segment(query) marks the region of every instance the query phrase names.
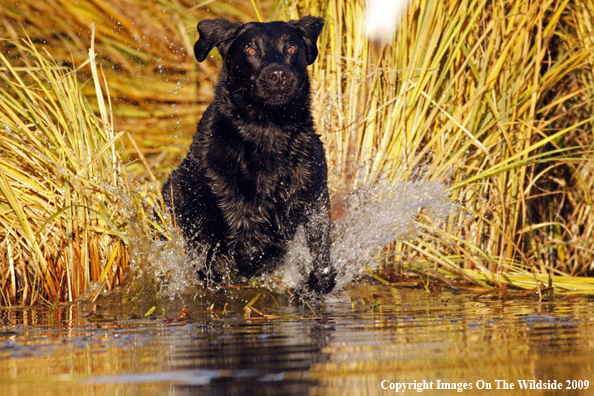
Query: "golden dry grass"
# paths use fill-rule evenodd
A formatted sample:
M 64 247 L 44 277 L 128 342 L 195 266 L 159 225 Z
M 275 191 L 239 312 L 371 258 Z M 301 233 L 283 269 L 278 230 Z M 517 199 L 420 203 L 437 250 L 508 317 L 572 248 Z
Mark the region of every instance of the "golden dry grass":
M 348 190 L 378 177 L 442 180 L 450 184 L 452 197 L 462 209 L 442 227 L 414 242 L 398 242 L 389 260 L 442 268 L 478 283 L 464 268 L 482 270 L 496 285 L 498 274 L 510 272 L 573 275 L 591 275 L 590 221 L 592 149 L 591 141 L 592 55 L 592 3 L 562 0 L 510 2 L 466 1 L 413 1 L 393 42 L 375 47 L 362 37 L 362 2 L 348 1 L 300 2 L 284 9 L 284 19 L 311 12 L 326 17 L 327 24 L 321 39 L 321 57 L 314 65 L 318 122 L 328 149 L 330 165 L 341 170 L 333 185 Z
M 534 287 L 535 281 L 512 277 L 538 274 L 567 275 L 592 275 L 594 218 L 591 208 L 594 183 L 592 159 L 592 116 L 594 49 L 594 2 L 561 0 L 510 2 L 489 2 L 485 0 L 414 0 L 392 43 L 369 43 L 362 34 L 362 2 L 354 0 L 275 2 L 263 6 L 257 1 L 235 3 L 231 9 L 219 1 L 198 6 L 188 1 L 143 3 L 87 0 L 73 4 L 54 0 L 43 3 L 25 0 L 17 6 L 0 4 L 4 37 L 23 37 L 21 25 L 34 40 L 36 49 L 3 41 L 2 123 L 9 125 L 0 136 L 3 172 L 1 180 L 0 293 L 1 303 L 29 304 L 46 300 L 71 300 L 85 290 L 107 269 L 108 288 L 119 282 L 128 262 L 126 250 L 118 233 L 126 229 L 125 215 L 119 216 L 118 196 L 106 186 L 133 189 L 113 169 L 122 172 L 118 158 L 129 160 L 148 155 L 150 167 L 165 174 L 184 153 L 195 124 L 209 99 L 218 60 L 197 64 L 191 55 L 197 20 L 220 15 L 242 20 L 295 18 L 305 14 L 322 15 L 327 21 L 320 40 L 320 56 L 312 67 L 317 123 L 327 148 L 333 196 L 339 197 L 378 177 L 444 181 L 461 209 L 440 228 L 427 230 L 417 241 L 396 241 L 388 251 L 380 276 L 397 280 L 395 263 L 415 266 L 436 276 L 443 273 L 480 285 L 515 284 L 520 287 Z M 95 44 L 98 64 L 105 72 L 93 74 L 92 61 L 87 63 L 92 21 L 98 29 Z M 139 137 L 140 153 L 127 141 L 117 149 L 110 143 L 124 129 Z M 142 218 L 147 189 L 129 204 Z M 127 165 L 127 171 L 148 177 L 150 173 L 139 160 Z M 101 96 L 96 89 L 109 90 L 114 120 Z M 56 61 L 54 65 L 33 54 L 46 48 Z M 50 94 L 61 83 L 63 95 Z M 104 74 L 105 82 L 88 80 Z M 582 282 L 583 290 L 592 291 L 589 282 Z
M 123 173 L 115 141 L 119 137 L 113 130 L 95 69 L 96 102 L 102 105 L 100 114 L 96 116 L 90 107 L 74 70 L 58 66 L 45 55 L 40 54 L 31 41 L 18 41 L 13 45 L 27 55 L 28 65 L 14 68 L 4 55 L 0 54 L 2 87 L 0 91 L 0 124 L 2 128 L 0 171 L 0 224 L 2 268 L 0 275 L 2 303 L 30 304 L 60 300 L 71 301 L 88 288 L 92 281 L 100 281 L 112 287 L 120 282 L 128 263 L 127 251 L 124 244 L 128 238 L 123 234 L 127 217 L 117 189 L 126 190 L 127 179 Z M 88 62 L 95 70 L 94 54 L 91 50 Z

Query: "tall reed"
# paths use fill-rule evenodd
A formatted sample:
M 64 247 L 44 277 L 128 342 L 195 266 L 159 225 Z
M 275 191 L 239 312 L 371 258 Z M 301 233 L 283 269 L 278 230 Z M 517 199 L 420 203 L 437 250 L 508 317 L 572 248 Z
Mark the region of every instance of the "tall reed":
M 571 182 L 576 193 L 588 201 L 590 187 L 578 180 L 555 181 L 557 169 L 591 168 L 592 147 L 573 137 L 591 123 L 591 115 L 573 116 L 578 108 L 572 99 L 579 97 L 591 98 L 591 91 L 577 91 L 570 81 L 591 62 L 594 45 L 591 39 L 587 2 L 571 3 L 567 0 L 492 2 L 484 0 L 413 0 L 393 42 L 371 43 L 363 35 L 363 2 L 344 0 L 283 3 L 273 18 L 295 18 L 304 14 L 321 15 L 327 20 L 320 42 L 320 58 L 313 66 L 318 124 L 326 144 L 329 162 L 339 179 L 332 184 L 346 191 L 334 191 L 339 195 L 379 177 L 410 180 L 442 180 L 450 185 L 451 196 L 462 209 L 443 226 L 415 242 L 397 242 L 394 260 L 437 264 L 437 268 L 476 281 L 463 268 L 473 268 L 485 271 L 495 283 L 502 272 L 569 274 L 588 273 L 591 259 L 580 260 L 578 252 L 590 249 L 571 227 L 577 228 L 555 210 Z M 581 41 L 567 28 L 568 12 L 581 21 Z M 560 39 L 566 39 L 563 50 L 558 49 Z M 582 210 L 581 222 L 591 217 Z M 566 263 L 571 250 L 571 264 Z
M 0 54 L 0 125 L 2 129 L 0 144 L 0 304 L 20 305 L 59 301 L 72 301 L 97 281 L 109 289 L 120 283 L 128 263 L 126 227 L 128 215 L 125 210 L 124 192 L 131 190 L 120 160 L 121 146 L 116 142 L 124 133 L 114 133 L 108 104 L 101 86 L 93 49 L 89 53 L 89 59 L 84 63 L 92 69 L 93 81 L 86 83 L 95 87 L 96 102 L 100 110 L 98 115 L 92 110 L 77 78 L 77 70 L 59 66 L 46 54 L 41 54 L 31 40 L 19 40 L 11 44 L 24 54 L 27 63 L 21 67 L 14 67 L 4 54 Z

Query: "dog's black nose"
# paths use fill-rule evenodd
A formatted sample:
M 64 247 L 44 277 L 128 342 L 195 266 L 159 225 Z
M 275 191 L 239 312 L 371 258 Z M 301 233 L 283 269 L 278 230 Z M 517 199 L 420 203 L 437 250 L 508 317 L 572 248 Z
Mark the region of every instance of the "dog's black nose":
M 290 74 L 288 69 L 284 67 L 278 66 L 271 68 L 268 72 L 268 80 L 274 85 L 278 87 L 284 86 L 287 82 L 289 78 Z

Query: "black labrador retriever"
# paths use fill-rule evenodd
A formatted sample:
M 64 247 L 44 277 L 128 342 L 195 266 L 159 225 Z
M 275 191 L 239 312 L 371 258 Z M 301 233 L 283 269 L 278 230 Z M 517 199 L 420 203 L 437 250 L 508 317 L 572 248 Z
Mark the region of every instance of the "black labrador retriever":
M 306 67 L 314 62 L 318 54 L 316 42 L 324 23 L 321 18 L 308 16 L 288 22 L 252 23 L 243 24 L 222 19 L 202 20 L 198 25 L 199 39 L 195 45 L 195 57 L 202 62 L 215 45 L 224 60 L 215 89 L 213 101 L 203 115 L 186 158 L 172 174 L 162 190 L 166 205 L 174 214 L 177 224 L 181 228 L 190 254 L 206 254 L 206 267 L 199 275 L 208 282 L 220 282 L 222 269 L 226 267 L 241 276 L 248 277 L 270 271 L 282 261 L 298 227 L 303 226 L 314 264 L 306 285 L 313 292 L 328 293 L 334 288 L 336 273 L 330 258 L 330 234 L 329 201 L 327 186 L 327 167 L 323 145 L 315 131 L 311 111 L 310 84 Z

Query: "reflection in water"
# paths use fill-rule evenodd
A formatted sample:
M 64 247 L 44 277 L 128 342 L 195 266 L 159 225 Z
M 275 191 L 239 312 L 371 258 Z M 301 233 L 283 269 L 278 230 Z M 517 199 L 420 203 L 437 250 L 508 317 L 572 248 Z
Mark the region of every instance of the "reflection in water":
M 436 296 L 417 290 L 365 286 L 327 304 L 324 313 L 314 318 L 306 308 L 279 298 L 262 298 L 253 307 L 265 314 L 279 314 L 280 318 L 265 320 L 254 314 L 251 320 L 244 319 L 242 308 L 259 291 L 249 290 L 229 303 L 226 313 L 222 314 L 222 301 L 215 301 L 215 310 L 209 309 L 212 302 L 189 306 L 195 317 L 192 321 L 136 318 L 133 307 L 69 306 L 52 312 L 48 309 L 0 309 L 0 395 L 42 394 L 47 395 L 151 395 L 371 395 L 392 394 L 396 383 L 426 384 L 425 394 L 499 394 L 496 386 L 515 385 L 501 394 L 591 394 L 593 388 L 569 391 L 519 390 L 518 380 L 557 381 L 566 387 L 569 380 L 594 382 L 594 300 L 585 298 L 562 297 L 548 303 L 526 300 L 499 301 L 484 299 L 474 302 L 471 295 L 442 291 Z M 157 313 L 165 308 L 172 318 L 181 309 L 176 306 L 158 306 Z M 492 391 L 476 389 L 491 384 Z

